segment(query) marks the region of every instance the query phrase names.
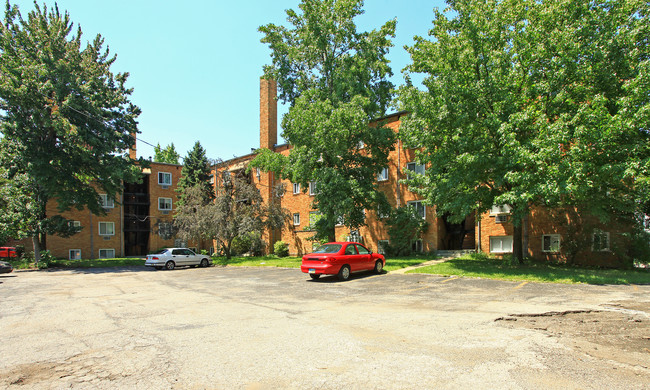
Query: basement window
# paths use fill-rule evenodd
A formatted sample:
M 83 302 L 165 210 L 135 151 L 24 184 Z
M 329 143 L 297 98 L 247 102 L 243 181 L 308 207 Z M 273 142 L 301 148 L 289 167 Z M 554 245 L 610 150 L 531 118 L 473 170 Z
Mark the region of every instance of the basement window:
M 552 252 L 556 253 L 560 251 L 560 234 L 550 234 L 548 235 L 542 235 L 542 252 Z
M 513 236 L 491 236 L 490 239 L 490 253 L 513 253 Z

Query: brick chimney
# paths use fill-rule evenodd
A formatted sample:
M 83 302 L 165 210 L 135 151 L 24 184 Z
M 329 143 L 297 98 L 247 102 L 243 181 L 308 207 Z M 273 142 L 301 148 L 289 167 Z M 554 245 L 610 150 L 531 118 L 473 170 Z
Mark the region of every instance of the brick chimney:
M 277 83 L 273 80 L 261 78 L 260 81 L 260 148 L 265 148 L 273 150 L 277 142 Z

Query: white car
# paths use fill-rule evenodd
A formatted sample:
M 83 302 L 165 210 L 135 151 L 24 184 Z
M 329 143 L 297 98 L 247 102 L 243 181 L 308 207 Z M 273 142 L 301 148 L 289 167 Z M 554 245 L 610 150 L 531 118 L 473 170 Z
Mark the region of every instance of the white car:
M 208 267 L 211 263 L 211 258 L 206 255 L 200 255 L 187 248 L 167 248 L 152 254 L 147 255 L 145 266 L 155 267 L 157 269 L 163 269 L 172 270 L 177 266 L 195 266 Z

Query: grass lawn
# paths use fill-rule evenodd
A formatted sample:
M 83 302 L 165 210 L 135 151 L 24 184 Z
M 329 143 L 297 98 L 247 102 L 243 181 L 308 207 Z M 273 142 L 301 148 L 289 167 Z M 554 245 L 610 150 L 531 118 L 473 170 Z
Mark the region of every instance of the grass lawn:
M 479 254 L 472 254 L 438 264 L 409 271 L 406 273 L 419 273 L 434 274 L 446 276 L 461 276 L 494 279 L 524 281 L 558 283 L 617 284 L 650 284 L 650 271 L 646 269 L 622 270 L 572 267 L 541 262 L 533 262 L 529 261 L 523 265 L 511 265 L 506 261 L 496 258 L 492 258 Z
M 133 266 L 143 266 L 145 261 L 141 258 L 114 258 L 110 259 L 95 259 L 91 260 L 87 259 L 77 260 L 65 260 L 61 259 L 53 260 L 48 263 L 50 268 L 101 268 L 110 267 Z M 24 260 L 13 260 L 9 261 L 15 269 L 32 269 L 36 268 L 33 262 Z
M 213 263 L 219 265 L 239 266 L 262 267 L 272 267 L 295 268 L 300 268 L 301 262 L 301 257 L 285 257 L 281 258 L 276 256 L 261 256 L 259 257 L 232 257 L 229 261 L 224 257 L 213 258 Z
M 437 257 L 400 257 L 398 258 L 390 258 L 386 259 L 386 264 L 384 270 L 388 272 L 404 268 L 422 263 L 431 260 L 433 260 Z

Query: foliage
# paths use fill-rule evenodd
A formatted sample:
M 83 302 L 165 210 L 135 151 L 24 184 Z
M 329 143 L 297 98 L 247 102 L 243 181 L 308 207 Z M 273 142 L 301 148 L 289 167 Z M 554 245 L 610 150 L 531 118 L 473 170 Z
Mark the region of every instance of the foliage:
M 179 193 L 179 205 L 185 201 L 186 191 L 191 188 L 196 187 L 200 188 L 202 196 L 204 202 L 207 202 L 215 198 L 213 186 L 210 184 L 211 170 L 205 149 L 201 145 L 198 140 L 191 151 L 189 151 L 187 156 L 185 157 L 180 179 L 179 179 L 177 192 Z
M 450 3 L 450 13 L 436 12 L 430 40 L 419 37 L 409 51 L 414 61 L 407 70 L 426 74 L 424 93 L 408 83 L 399 92 L 401 108 L 412 113 L 402 124 L 401 133 L 406 147 L 419 148 L 418 161 L 429 164 L 425 175 L 417 175 L 408 183 L 441 213 L 448 213 L 458 222 L 474 210 L 479 215 L 496 204 L 507 204 L 513 207 L 514 253 L 516 260 L 523 261 L 521 220 L 535 204 L 548 206 L 586 204 L 590 213 L 605 221 L 613 214 L 633 215 L 648 196 L 650 93 L 650 68 L 648 2 L 633 0 L 595 1 L 564 0 L 554 2 L 529 0 L 483 1 L 457 0 Z
M 236 255 L 240 255 L 247 254 L 254 256 L 258 256 L 262 254 L 265 244 L 261 237 L 260 232 L 249 232 L 238 236 L 233 239 L 231 248 L 231 252 Z
M 289 218 L 288 212 L 276 206 L 274 202 L 264 203 L 261 195 L 258 189 L 243 178 L 229 176 L 229 172 L 223 172 L 222 178 L 219 182 L 217 197 L 211 202 L 205 202 L 203 187 L 197 186 L 186 190 L 184 203 L 178 206 L 174 220 L 175 227 L 178 231 L 179 236 L 185 239 L 200 239 L 217 240 L 218 247 L 222 248 L 227 258 L 231 258 L 232 242 L 237 237 L 252 233 L 261 234 L 264 228 L 281 229 Z
M 412 243 L 420 237 L 428 228 L 428 223 L 418 215 L 415 209 L 407 206 L 393 210 L 386 222 L 388 229 L 388 233 L 390 240 L 390 244 L 385 248 L 388 254 L 392 256 L 399 256 L 410 255 L 412 252 Z
M 377 188 L 377 173 L 387 165 L 387 158 L 395 143 L 395 133 L 381 125 L 370 127 L 368 122 L 383 115 L 390 102 L 392 85 L 387 79 L 392 74 L 386 57 L 395 31 L 395 20 L 389 21 L 379 29 L 366 32 L 357 32 L 354 18 L 362 13 L 363 0 L 303 0 L 299 5 L 301 13 L 290 9 L 286 11 L 290 27 L 269 24 L 258 28 L 264 35 L 262 42 L 270 45 L 272 65 L 265 67 L 265 78 L 277 80 L 280 100 L 291 104 L 282 121 L 284 139 L 293 146 L 288 157 L 263 148 L 250 165 L 275 172 L 284 178 L 300 184 L 303 192 L 308 190 L 310 182 L 315 182 L 317 187 L 312 206 L 321 212 L 322 217 L 316 225 L 316 238 L 334 239 L 334 227 L 342 217 L 347 227 L 355 229 L 365 224 L 363 209 L 376 209 L 378 204 L 385 203 L 385 197 Z
M 286 243 L 282 241 L 276 241 L 274 244 L 274 254 L 279 257 L 285 257 L 289 255 L 289 249 L 287 243 Z
M 158 162 L 174 164 L 179 164 L 179 160 L 180 156 L 176 150 L 174 144 L 172 143 L 164 148 L 161 148 L 159 142 L 154 148 L 154 162 Z
M 17 220 L 28 219 L 35 221 L 30 226 L 37 262 L 40 256 L 39 236 L 44 235 L 42 224 L 48 224 L 44 206 L 51 200 L 55 200 L 60 211 L 86 207 L 96 214 L 102 214 L 98 190 L 114 198 L 121 190 L 123 181 L 136 181 L 141 173 L 125 151 L 134 143 L 134 134 L 138 132 L 136 119 L 141 110 L 129 101 L 132 90 L 126 87 L 127 73 L 114 74 L 109 70 L 116 58 L 103 48 L 104 40 L 99 34 L 82 49 L 82 33 L 80 28 L 72 35 L 73 25 L 67 12 L 62 14 L 56 6 L 50 9 L 37 6 L 24 20 L 18 8 L 7 2 L 3 21 L 0 25 L 0 126 L 2 136 L 0 142 L 0 164 L 7 169 L 7 177 L 11 182 L 20 174 L 21 188 L 30 190 L 33 206 L 28 215 L 17 214 Z
M 647 284 L 650 279 L 650 272 L 646 269 L 622 270 L 593 268 L 570 266 L 545 262 L 530 262 L 524 265 L 519 264 L 511 265 L 506 260 L 488 257 L 483 254 L 476 254 L 448 260 L 439 264 L 423 267 L 408 271 L 406 273 L 416 273 L 433 274 L 445 276 L 455 276 L 472 277 L 486 279 L 492 279 L 554 283 L 568 283 L 609 284 Z

